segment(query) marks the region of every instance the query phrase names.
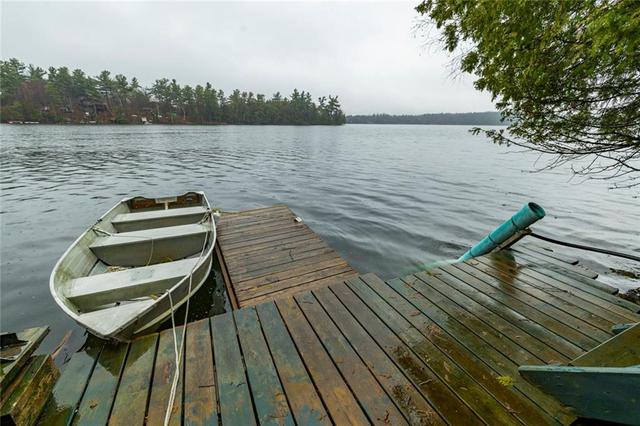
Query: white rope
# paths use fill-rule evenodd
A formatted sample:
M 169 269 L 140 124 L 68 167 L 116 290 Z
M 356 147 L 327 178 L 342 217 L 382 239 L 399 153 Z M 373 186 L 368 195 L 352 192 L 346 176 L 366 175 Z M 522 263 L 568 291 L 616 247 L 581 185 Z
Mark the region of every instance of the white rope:
M 164 426 L 168 426 L 170 419 L 173 406 L 175 400 L 176 392 L 180 374 L 180 369 L 182 360 L 182 356 L 184 352 L 184 346 L 186 331 L 186 326 L 188 318 L 191 294 L 192 286 L 193 273 L 199 262 L 198 260 L 193 266 L 189 275 L 189 284 L 185 312 L 185 318 L 181 338 L 180 349 L 178 350 L 176 329 L 174 315 L 174 309 L 171 292 L 167 289 L 170 303 L 172 324 L 174 343 L 174 347 L 176 359 L 176 367 L 173 379 L 164 421 Z M 209 232 L 205 236 L 204 243 L 198 259 L 199 260 L 202 258 L 205 252 L 209 238 Z M 213 221 L 210 210 L 208 210 L 203 219 L 198 223 L 204 223 L 207 215 Z

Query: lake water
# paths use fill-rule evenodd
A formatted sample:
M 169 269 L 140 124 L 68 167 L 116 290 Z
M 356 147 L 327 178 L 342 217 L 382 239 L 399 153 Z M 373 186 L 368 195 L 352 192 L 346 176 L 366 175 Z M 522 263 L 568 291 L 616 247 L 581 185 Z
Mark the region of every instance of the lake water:
M 204 189 L 212 205 L 228 211 L 285 203 L 360 272 L 374 272 L 385 278 L 407 274 L 435 261 L 457 257 L 526 202 L 535 200 L 547 210 L 547 217 L 533 227 L 540 233 L 563 239 L 640 254 L 640 201 L 637 190 L 608 190 L 608 182 L 573 180 L 565 169 L 533 173 L 537 156 L 494 145 L 480 136 L 472 136 L 464 126 L 406 126 L 348 125 L 339 127 L 161 126 L 1 126 L 1 226 L 0 321 L 3 332 L 48 323 L 53 330 L 42 349 L 51 349 L 68 329 L 75 329 L 74 342 L 82 341 L 82 331 L 58 308 L 49 294 L 48 279 L 54 263 L 74 239 L 122 197 L 134 195 L 159 196 Z M 640 286 L 640 281 L 611 272 L 609 267 L 640 274 L 640 264 L 586 252 L 573 252 L 602 274 L 602 279 L 625 289 Z M 214 284 L 198 300 L 200 314 L 222 310 Z

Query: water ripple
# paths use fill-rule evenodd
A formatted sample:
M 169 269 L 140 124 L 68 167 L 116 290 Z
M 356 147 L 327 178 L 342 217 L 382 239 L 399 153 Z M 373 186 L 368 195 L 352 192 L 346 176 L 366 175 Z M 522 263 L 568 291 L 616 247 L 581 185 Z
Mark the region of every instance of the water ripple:
M 527 201 L 535 200 L 545 207 L 549 214 L 535 229 L 542 233 L 579 242 L 629 251 L 640 252 L 640 200 L 630 191 L 608 191 L 606 182 L 576 182 L 565 169 L 531 174 L 537 156 L 511 153 L 469 133 L 463 126 L 388 126 L 298 127 L 220 126 L 1 126 L 0 178 L 1 202 L 0 214 L 1 290 L 0 322 L 6 330 L 47 323 L 56 331 L 73 326 L 49 298 L 48 277 L 55 261 L 78 234 L 121 198 L 130 195 L 164 195 L 204 189 L 214 206 L 230 211 L 286 203 L 361 272 L 375 272 L 385 278 L 403 275 L 434 261 L 456 257 Z M 640 273 L 640 266 L 604 256 L 576 253 L 605 275 L 603 279 L 622 287 L 638 286 L 639 282 L 608 274 L 609 267 Z

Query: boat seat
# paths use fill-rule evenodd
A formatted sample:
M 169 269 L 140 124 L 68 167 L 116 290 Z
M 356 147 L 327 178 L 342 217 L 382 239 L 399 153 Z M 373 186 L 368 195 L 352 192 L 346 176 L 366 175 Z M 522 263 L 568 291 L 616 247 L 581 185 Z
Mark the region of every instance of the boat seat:
M 79 321 L 86 326 L 105 337 L 111 336 L 119 329 L 126 325 L 132 318 L 137 316 L 153 305 L 156 301 L 152 299 L 144 299 L 121 305 L 79 314 Z
M 104 273 L 72 280 L 65 292 L 65 296 L 82 312 L 90 311 L 105 305 L 160 294 L 172 287 L 185 277 L 189 275 L 198 262 L 199 258 L 191 258 L 182 260 L 113 272 Z
M 98 238 L 90 247 L 93 252 L 100 260 L 109 265 L 116 266 L 144 266 L 157 263 L 182 259 L 200 253 L 203 247 L 207 233 L 211 230 L 210 225 L 200 224 L 190 224 L 114 234 Z
M 190 207 L 148 211 L 118 214 L 111 222 L 115 229 L 119 232 L 128 232 L 155 228 L 175 226 L 196 223 L 203 218 L 208 209 L 200 205 L 195 207 Z

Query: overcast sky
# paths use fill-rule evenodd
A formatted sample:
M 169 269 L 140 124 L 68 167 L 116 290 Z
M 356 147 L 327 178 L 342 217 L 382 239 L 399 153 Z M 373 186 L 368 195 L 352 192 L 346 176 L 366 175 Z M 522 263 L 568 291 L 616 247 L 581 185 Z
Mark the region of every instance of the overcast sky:
M 175 78 L 182 84 L 203 84 L 208 81 L 228 93 L 235 88 L 270 95 L 277 91 L 289 94 L 294 87 L 310 91 L 314 97 L 337 93 L 347 114 L 386 112 L 395 114 L 409 113 L 485 111 L 494 109 L 489 95 L 474 90 L 471 76 L 452 78 L 448 55 L 435 46 L 427 47 L 413 29 L 416 22 L 415 2 L 366 3 L 362 2 L 265 3 L 233 2 L 226 3 L 146 2 L 124 3 L 2 2 L 1 33 L 1 55 L 3 59 L 15 57 L 25 62 L 45 67 L 52 65 L 80 68 L 93 76 L 105 69 L 131 77 L 136 76 L 145 87 L 162 77 Z

